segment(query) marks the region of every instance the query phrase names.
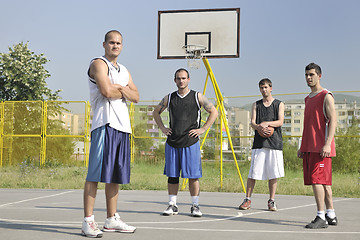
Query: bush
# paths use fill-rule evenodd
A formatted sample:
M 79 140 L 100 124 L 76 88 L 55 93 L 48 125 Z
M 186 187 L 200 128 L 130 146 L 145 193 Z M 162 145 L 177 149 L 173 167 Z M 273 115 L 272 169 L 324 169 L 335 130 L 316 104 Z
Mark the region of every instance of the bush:
M 341 173 L 360 173 L 360 147 L 359 149 L 360 140 L 359 136 L 360 134 L 359 123 L 360 121 L 355 119 L 350 127 L 344 130 L 336 131 L 338 136 L 335 140 L 336 146 L 336 157 L 333 158 L 332 165 L 334 171 Z
M 294 170 L 302 170 L 303 166 L 302 163 L 302 159 L 298 158 L 297 156 L 298 146 L 298 142 L 293 140 L 294 139 L 288 139 L 284 138 L 283 143 L 284 166 L 285 169 Z

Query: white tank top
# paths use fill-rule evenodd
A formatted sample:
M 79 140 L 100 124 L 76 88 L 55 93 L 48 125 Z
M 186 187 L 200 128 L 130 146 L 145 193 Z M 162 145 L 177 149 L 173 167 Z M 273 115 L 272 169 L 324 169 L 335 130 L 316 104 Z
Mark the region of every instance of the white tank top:
M 125 98 L 112 100 L 107 98 L 102 95 L 96 83 L 96 81 L 89 76 L 90 102 L 93 112 L 93 116 L 91 130 L 92 131 L 97 128 L 109 123 L 110 127 L 123 132 L 131 133 L 131 128 L 129 114 Z M 94 60 L 98 59 L 102 59 L 107 65 L 109 70 L 108 72 L 108 76 L 112 84 L 119 84 L 123 86 L 127 85 L 129 81 L 129 74 L 127 69 L 122 65 L 118 63 L 117 64 L 118 69 L 113 66 L 105 57 L 99 57 L 92 60 L 90 63 L 90 66 Z

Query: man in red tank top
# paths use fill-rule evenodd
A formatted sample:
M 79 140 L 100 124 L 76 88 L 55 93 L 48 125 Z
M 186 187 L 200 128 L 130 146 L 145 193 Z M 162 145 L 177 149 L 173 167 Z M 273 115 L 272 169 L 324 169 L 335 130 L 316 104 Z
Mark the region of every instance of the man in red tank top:
M 298 157 L 303 159 L 304 185 L 312 185 L 313 190 L 317 206 L 317 215 L 315 219 L 304 227 L 314 229 L 319 228 L 326 228 L 330 225 L 337 225 L 338 221 L 334 210 L 332 196 L 332 174 L 331 157 L 336 156 L 334 138 L 336 127 L 336 115 L 333 94 L 320 85 L 320 81 L 322 74 L 320 66 L 314 63 L 311 63 L 305 67 L 305 76 L 307 84 L 310 88 L 311 92 L 305 99 L 304 127 L 303 132 L 301 146 L 298 152 Z

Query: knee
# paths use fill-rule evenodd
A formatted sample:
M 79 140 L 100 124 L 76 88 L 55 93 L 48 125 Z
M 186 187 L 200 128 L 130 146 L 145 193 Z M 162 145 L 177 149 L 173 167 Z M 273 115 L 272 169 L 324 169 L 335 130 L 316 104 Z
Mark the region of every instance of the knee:
M 168 183 L 171 184 L 179 184 L 179 177 L 169 177 L 168 179 Z

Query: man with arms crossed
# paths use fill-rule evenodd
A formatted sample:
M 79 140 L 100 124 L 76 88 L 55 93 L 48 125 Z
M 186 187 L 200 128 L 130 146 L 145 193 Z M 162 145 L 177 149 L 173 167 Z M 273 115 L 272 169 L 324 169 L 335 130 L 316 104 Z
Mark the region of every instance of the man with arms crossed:
M 117 210 L 117 202 L 118 198 L 119 184 L 128 184 L 130 181 L 130 153 L 129 134 L 131 134 L 131 129 L 128 109 L 126 104 L 126 100 L 137 103 L 139 100 L 139 94 L 130 74 L 125 67 L 116 61 L 122 49 L 123 38 L 120 32 L 113 30 L 106 33 L 103 45 L 105 52 L 104 56 L 93 59 L 88 70 L 91 106 L 93 111 L 93 116 L 91 132 L 91 143 L 88 172 L 84 189 L 84 220 L 82 224 L 82 234 L 88 237 L 102 237 L 102 232 L 97 226 L 93 213 L 98 184 L 98 182 L 105 182 L 105 188 L 107 215 L 103 230 L 111 232 L 124 232 L 133 233 L 137 228 L 128 225 L 121 220 Z
M 178 208 L 176 203 L 179 184 L 180 170 L 181 172 L 181 178 L 189 178 L 189 188 L 192 199 L 191 216 L 198 217 L 202 216 L 199 206 L 199 199 L 200 187 L 199 180 L 202 176 L 201 157 L 199 140 L 199 136 L 205 132 L 213 123 L 217 117 L 218 113 L 213 104 L 209 102 L 207 98 L 200 93 L 189 89 L 188 85 L 190 81 L 189 72 L 185 69 L 181 68 L 175 72 L 174 81 L 178 90 L 165 96 L 159 104 L 154 109 L 153 114 L 155 121 L 163 133 L 168 136 L 165 148 L 165 162 L 164 173 L 168 178 L 169 207 L 162 214 L 167 216 L 178 214 Z M 210 114 L 205 124 L 200 128 L 200 110 L 202 106 Z M 160 115 L 168 107 L 170 122 L 170 128 L 165 127 Z
M 331 158 L 336 156 L 334 138 L 336 127 L 336 115 L 334 102 L 334 98 L 331 92 L 321 86 L 320 81 L 322 74 L 320 66 L 314 63 L 311 63 L 305 67 L 305 76 L 307 84 L 310 88 L 311 92 L 305 99 L 304 125 L 301 146 L 298 152 L 298 157 L 303 159 L 304 185 L 312 185 L 317 207 L 317 215 L 315 219 L 304 227 L 313 229 L 326 228 L 330 225 L 337 225 L 337 220 L 333 205 L 331 184 L 332 186 L 332 169 Z M 325 211 L 325 205 L 327 210 Z
M 247 181 L 247 188 L 246 197 L 243 202 L 239 207 L 240 210 L 246 210 L 251 208 L 251 196 L 254 189 L 256 180 L 269 180 L 269 191 L 268 210 L 276 212 L 277 208 L 275 201 L 275 196 L 277 185 L 277 178 L 284 177 L 283 147 L 281 127 L 284 120 L 284 104 L 279 100 L 272 97 L 272 83 L 270 79 L 264 78 L 259 83 L 259 87 L 263 98 L 254 103 L 252 107 L 251 125 L 255 132 L 254 140 L 252 150 L 251 165 Z M 270 136 L 269 127 L 275 128 L 274 129 L 273 135 Z

